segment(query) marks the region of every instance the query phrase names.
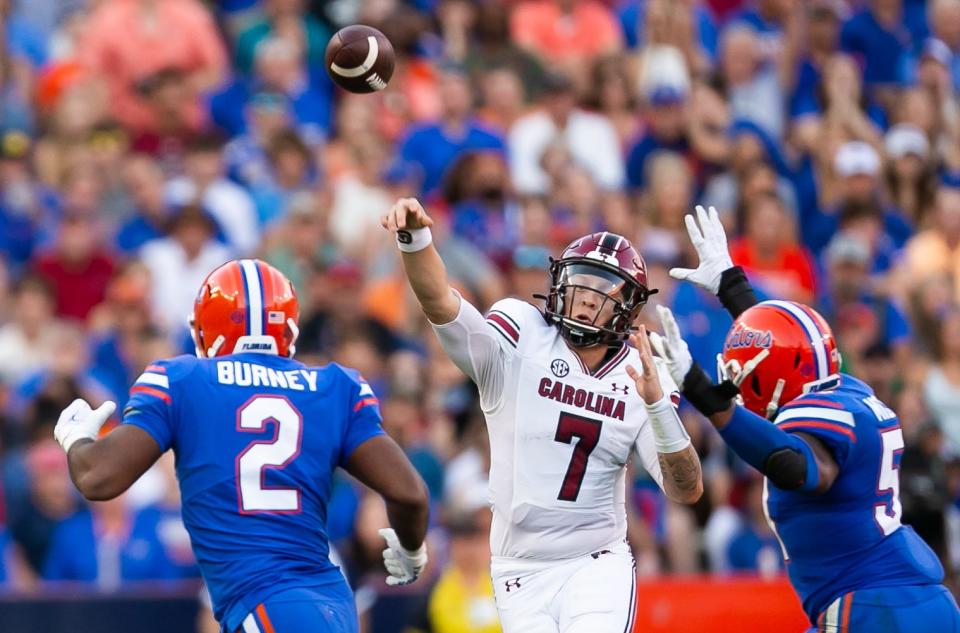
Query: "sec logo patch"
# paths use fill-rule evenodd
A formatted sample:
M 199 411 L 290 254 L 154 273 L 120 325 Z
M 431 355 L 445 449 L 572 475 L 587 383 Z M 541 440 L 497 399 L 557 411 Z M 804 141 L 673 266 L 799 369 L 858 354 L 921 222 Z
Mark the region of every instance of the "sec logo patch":
M 561 378 L 567 376 L 569 373 L 569 366 L 567 362 L 561 359 L 554 359 L 551 364 L 551 370 L 554 375 Z

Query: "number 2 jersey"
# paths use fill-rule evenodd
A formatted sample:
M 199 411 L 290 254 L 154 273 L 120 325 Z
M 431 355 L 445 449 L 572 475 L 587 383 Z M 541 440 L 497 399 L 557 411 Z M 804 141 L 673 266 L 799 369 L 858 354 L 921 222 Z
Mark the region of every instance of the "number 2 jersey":
M 272 593 L 294 587 L 321 587 L 345 582 L 339 570 L 329 561 L 326 522 L 332 472 L 364 441 L 383 433 L 377 398 L 356 372 L 333 364 L 320 368 L 308 367 L 292 359 L 257 353 L 244 353 L 209 359 L 182 356 L 149 365 L 134 385 L 122 421 L 147 431 L 163 451 L 173 448 L 182 500 L 182 517 L 213 602 L 215 616 L 230 632 L 239 629 L 245 617 Z
M 783 406 L 774 421 L 783 431 L 807 433 L 827 445 L 839 467 L 839 474 L 831 488 L 823 495 L 781 490 L 765 482 L 764 498 L 769 519 L 783 547 L 789 576 L 812 623 L 836 597 L 855 590 L 893 586 L 936 584 L 943 580 L 944 571 L 935 554 L 910 527 L 900 524 L 902 510 L 899 495 L 899 464 L 904 442 L 896 414 L 875 397 L 870 387 L 853 377 L 842 373 L 835 388 L 805 394 Z
M 662 487 L 662 476 L 645 405 L 624 368 L 629 364 L 641 368 L 637 350 L 624 344 L 592 375 L 535 306 L 516 299 L 501 299 L 484 318 L 468 301 L 461 299 L 459 314 L 451 323 L 433 326 L 444 349 L 455 364 L 477 384 L 487 424 L 491 456 L 489 495 L 493 511 L 491 550 L 494 557 L 551 560 L 571 559 L 626 539 L 625 486 L 626 465 L 637 452 L 645 469 Z M 657 364 L 663 391 L 678 403 L 677 389 L 663 365 Z

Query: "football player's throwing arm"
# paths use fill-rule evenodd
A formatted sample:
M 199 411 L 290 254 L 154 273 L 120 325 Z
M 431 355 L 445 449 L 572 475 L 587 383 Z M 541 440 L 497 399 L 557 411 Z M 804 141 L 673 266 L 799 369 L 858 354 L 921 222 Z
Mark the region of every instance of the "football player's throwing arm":
M 449 285 L 445 267 L 432 241 L 430 231 L 433 221 L 427 214 L 420 202 L 413 198 L 404 198 L 397 201 L 386 215 L 381 218 L 381 226 L 396 234 L 406 274 L 425 315 L 434 325 L 442 325 L 453 321 L 457 316 L 460 305 L 460 298 Z

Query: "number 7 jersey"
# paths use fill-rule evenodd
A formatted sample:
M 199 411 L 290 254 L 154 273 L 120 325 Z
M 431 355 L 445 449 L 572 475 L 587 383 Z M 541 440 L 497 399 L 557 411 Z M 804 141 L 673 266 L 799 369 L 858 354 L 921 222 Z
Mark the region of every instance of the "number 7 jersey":
M 811 621 L 816 622 L 821 613 L 833 625 L 841 614 L 827 613 L 837 598 L 851 591 L 882 587 L 941 583 L 944 572 L 935 554 L 909 526 L 901 526 L 902 509 L 899 494 L 899 464 L 904 442 L 897 415 L 873 395 L 867 384 L 841 373 L 836 387 L 800 396 L 782 407 L 773 422 L 788 433 L 800 432 L 814 436 L 829 448 L 839 467 L 839 473 L 831 488 L 821 495 L 778 489 L 765 480 L 764 499 L 768 518 L 782 546 L 789 576 Z
M 183 356 L 149 365 L 131 389 L 131 396 L 123 415 L 123 423 L 137 426 L 151 435 L 162 451 L 173 448 L 182 500 L 182 515 L 200 568 L 211 595 L 215 616 L 230 632 L 239 629 L 244 618 L 271 594 L 292 587 L 321 587 L 345 582 L 339 570 L 329 561 L 326 523 L 332 473 L 365 441 L 382 433 L 378 401 L 370 388 L 356 372 L 333 364 L 320 368 L 308 367 L 292 359 L 259 353 L 244 353 L 208 359 Z
M 433 326 L 444 349 L 456 365 L 478 385 L 490 442 L 490 499 L 493 511 L 490 546 L 494 557 L 560 560 L 586 555 L 626 539 L 625 484 L 626 466 L 636 452 L 645 468 L 662 487 L 662 475 L 645 406 L 625 368 L 629 364 L 640 369 L 638 351 L 624 344 L 609 356 L 607 362 L 591 373 L 562 339 L 558 329 L 547 322 L 535 306 L 516 299 L 501 299 L 484 318 L 468 301 L 461 299 L 459 314 L 451 323 Z M 678 391 L 662 363 L 656 358 L 663 391 L 679 403 Z

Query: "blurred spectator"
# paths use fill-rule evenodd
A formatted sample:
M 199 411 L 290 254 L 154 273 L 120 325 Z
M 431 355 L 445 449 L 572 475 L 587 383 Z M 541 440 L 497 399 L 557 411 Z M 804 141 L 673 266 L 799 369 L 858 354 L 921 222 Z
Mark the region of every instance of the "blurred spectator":
M 347 254 L 367 260 L 378 250 L 382 242 L 377 240 L 380 227 L 379 220 L 395 201 L 390 195 L 384 179 L 388 160 L 388 151 L 382 143 L 369 138 L 369 142 L 357 142 L 351 147 L 355 168 L 341 175 L 333 185 L 333 198 L 329 221 L 331 233 L 337 243 Z M 398 165 L 395 174 L 389 174 L 390 178 L 402 177 L 403 165 Z
M 57 242 L 52 250 L 36 257 L 35 272 L 47 281 L 53 289 L 56 307 L 55 312 L 57 316 L 84 321 L 92 309 L 104 299 L 107 285 L 115 270 L 115 262 L 98 243 L 98 232 L 91 216 L 84 213 L 72 213 L 62 218 Z
M 317 195 L 307 192 L 299 192 L 291 197 L 286 209 L 286 216 L 276 229 L 264 254 L 265 259 L 284 273 L 291 282 L 301 300 L 308 295 L 308 283 L 316 265 L 334 261 L 336 257 L 335 246 L 329 241 L 328 226 L 328 212 Z
M 249 255 L 256 247 L 260 238 L 255 206 L 248 192 L 224 176 L 223 143 L 219 136 L 211 134 L 196 138 L 188 148 L 184 161 L 184 175 L 169 181 L 166 186 L 166 198 L 168 203 L 175 206 L 200 204 L 215 220 L 229 249 L 237 256 Z
M 133 212 L 132 216 L 122 225 L 114 238 L 114 245 L 119 252 L 127 256 L 134 255 L 146 242 L 163 237 L 169 211 L 165 199 L 163 174 L 157 162 L 148 156 L 140 154 L 129 157 L 124 168 L 124 179 Z
M 641 125 L 636 106 L 636 89 L 629 75 L 626 58 L 622 56 L 599 57 L 592 68 L 588 94 L 585 103 L 586 107 L 605 116 L 613 124 L 624 152 L 629 142 L 638 135 Z
M 507 164 L 500 155 L 492 152 L 471 152 L 462 155 L 450 168 L 447 175 L 444 197 L 452 207 L 452 234 L 470 243 L 501 267 L 506 267 L 518 239 L 519 227 L 519 208 L 512 199 Z
M 759 573 L 762 577 L 772 577 L 784 569 L 784 563 L 780 549 L 780 545 L 767 520 L 763 498 L 765 485 L 762 478 L 751 475 L 746 485 L 743 501 L 743 509 L 739 528 L 733 535 L 728 546 L 727 555 L 731 570 L 741 572 L 750 571 Z
M 440 121 L 415 126 L 409 130 L 399 144 L 397 153 L 399 160 L 419 165 L 423 172 L 422 192 L 429 196 L 436 194 L 444 175 L 457 158 L 468 151 L 490 150 L 503 151 L 504 147 L 503 139 L 499 133 L 482 125 L 475 117 L 472 104 L 473 99 L 470 83 L 462 68 L 450 66 L 445 69 L 439 84 L 442 108 Z
M 653 155 L 649 161 L 648 174 L 649 185 L 641 203 L 641 219 L 644 225 L 640 247 L 645 256 L 662 260 L 678 257 L 686 240 L 683 236 L 683 216 L 690 211 L 695 183 L 690 168 L 680 155 L 666 151 L 660 151 Z
M 250 101 L 262 93 L 282 96 L 277 105 L 285 110 L 289 118 L 289 124 L 297 129 L 312 147 L 321 141 L 330 129 L 332 114 L 332 84 L 325 73 L 311 74 L 305 65 L 300 49 L 293 43 L 285 39 L 264 39 L 256 48 L 254 73 L 252 77 L 238 76 L 224 89 L 210 98 L 211 119 L 231 138 L 248 131 L 247 113 L 251 105 Z
M 308 189 L 316 183 L 318 176 L 311 151 L 295 131 L 288 129 L 277 133 L 266 148 L 270 171 L 270 180 L 249 189 L 256 205 L 259 225 L 267 231 L 283 218 L 292 198 L 296 193 Z
M 932 56 L 947 67 L 951 82 L 956 88 L 960 89 L 960 25 L 960 4 L 954 0 L 933 0 L 927 4 L 927 19 L 932 32 L 930 38 L 925 41 L 917 56 L 917 50 L 907 54 L 902 62 L 903 68 L 902 82 L 909 84 L 916 81 L 917 67 L 922 63 L 924 57 Z
M 151 304 L 158 323 L 169 334 L 175 334 L 187 328 L 187 317 L 191 314 L 196 292 L 209 272 L 231 258 L 230 251 L 216 240 L 217 228 L 216 220 L 198 205 L 188 205 L 178 210 L 168 222 L 167 237 L 147 242 L 141 250 L 140 256 L 150 273 L 152 280 Z
M 902 22 L 903 0 L 868 0 L 863 9 L 854 15 L 844 24 L 841 36 L 841 44 L 844 50 L 856 56 L 863 69 L 864 83 L 870 86 L 888 87 L 896 83 L 898 65 L 902 55 L 907 51 L 911 43 L 911 34 Z
M 886 135 L 884 145 L 889 160 L 886 171 L 886 181 L 892 200 L 900 212 L 915 226 L 922 226 L 927 214 L 933 205 L 937 182 L 936 174 L 930 159 L 929 143 L 922 131 L 911 124 L 899 124 L 892 127 Z
M 960 311 L 955 306 L 942 316 L 937 344 L 934 354 L 935 363 L 929 369 L 924 380 L 923 391 L 927 406 L 934 421 L 938 423 L 945 437 L 947 449 L 951 455 L 960 454 Z
M 622 46 L 622 35 L 614 18 L 607 6 L 595 0 L 524 0 L 514 9 L 511 20 L 511 38 L 522 47 L 531 51 L 547 62 L 564 67 L 570 72 L 585 71 L 589 58 L 618 51 Z
M 140 581 L 174 580 L 182 577 L 181 571 L 168 557 L 162 540 L 164 528 L 162 520 L 152 508 L 135 514 L 128 506 L 124 495 L 108 501 L 94 502 L 62 522 L 55 529 L 43 569 L 43 579 L 49 581 L 68 581 L 89 583 L 102 591 L 115 591 L 123 584 Z
M 793 92 L 790 98 L 789 113 L 791 117 L 800 117 L 820 111 L 818 94 L 824 69 L 830 59 L 839 50 L 840 25 L 844 7 L 843 3 L 836 0 L 815 0 L 811 2 L 797 4 L 806 8 L 806 39 L 799 47 L 797 63 L 790 75 L 793 80 Z
M 460 515 L 451 517 L 447 521 L 449 540 L 449 563 L 431 592 L 428 610 L 431 629 L 434 633 L 500 633 L 500 629 L 493 588 L 488 569 L 488 563 L 490 554 L 489 533 L 490 514 L 486 507 L 484 490 L 474 510 L 467 508 L 460 511 Z
M 743 121 L 734 121 L 729 129 L 730 145 L 729 157 L 727 170 L 713 177 L 708 181 L 701 197 L 701 203 L 707 206 L 714 206 L 722 214 L 733 214 L 743 207 L 746 200 L 741 190 L 746 180 L 756 176 L 755 172 L 765 166 L 775 180 L 774 189 L 777 195 L 792 213 L 799 212 L 799 204 L 793 183 L 784 174 L 790 172 L 775 141 L 761 129 L 751 122 Z
M 548 192 L 551 186 L 550 150 L 555 148 L 559 153 L 568 156 L 568 161 L 586 170 L 599 187 L 605 190 L 615 190 L 623 186 L 624 168 L 617 133 L 609 120 L 603 116 L 583 111 L 576 107 L 576 96 L 570 79 L 563 75 L 554 74 L 546 77 L 541 100 L 543 108 L 521 118 L 511 128 L 508 139 L 512 183 L 520 195 L 541 195 Z
M 882 167 L 880 155 L 871 145 L 860 141 L 852 141 L 839 146 L 833 162 L 833 170 L 837 178 L 835 193 L 836 206 L 829 209 L 827 213 L 806 220 L 811 224 L 805 234 L 809 246 L 815 253 L 820 252 L 838 228 L 843 228 L 846 213 L 848 226 L 854 219 L 867 218 L 870 226 L 859 226 L 854 230 L 863 231 L 875 254 L 879 251 L 891 251 L 902 246 L 914 231 L 897 210 L 884 205 L 879 187 Z M 886 269 L 890 264 L 884 263 L 881 268 Z
M 371 342 L 378 355 L 389 355 L 401 347 L 401 342 L 395 334 L 378 321 L 364 314 L 362 302 L 358 300 L 363 283 L 363 269 L 354 261 L 336 261 L 328 266 L 318 262 L 315 265 L 316 274 L 312 275 L 309 289 L 305 297 L 301 299 L 302 308 L 312 316 L 301 324 L 301 334 L 298 340 L 298 350 L 330 359 L 337 346 L 358 339 Z M 365 375 L 368 381 L 373 382 L 373 377 Z M 374 386 L 376 393 L 384 392 Z M 350 363 L 342 363 L 354 367 Z
M 943 432 L 937 424 L 928 422 L 905 434 L 905 447 L 900 463 L 901 495 L 903 507 L 903 522 L 913 528 L 932 548 L 948 570 L 947 578 L 953 577 L 948 547 L 946 512 L 950 499 L 947 465 L 943 457 L 945 440 Z
M 726 28 L 721 38 L 719 67 L 730 103 L 732 117 L 754 123 L 775 139 L 782 138 L 785 128 L 784 107 L 769 107 L 769 104 L 783 104 L 784 96 L 776 66 L 763 62 L 760 39 L 751 27 L 734 25 Z
M 78 506 L 76 493 L 69 476 L 66 456 L 53 439 L 49 437 L 33 445 L 25 454 L 25 464 L 28 477 L 28 490 L 26 499 L 10 499 L 9 526 L 12 537 L 22 550 L 27 562 L 35 573 L 39 574 L 50 550 L 54 532 L 60 521 L 73 514 Z
M 32 145 L 30 137 L 19 131 L 0 129 L 0 250 L 10 265 L 16 270 L 25 265 L 34 252 L 35 247 L 54 230 L 53 211 L 57 203 L 55 194 L 40 186 L 34 179 L 29 160 Z
M 816 295 L 816 273 L 813 259 L 809 252 L 798 243 L 796 220 L 776 195 L 767 194 L 746 199 L 743 237 L 731 244 L 730 251 L 734 263 L 743 267 L 752 280 L 765 289 L 771 296 L 801 303 L 810 303 Z
M 90 17 L 81 51 L 85 64 L 107 82 L 113 113 L 123 125 L 136 132 L 159 132 L 164 122 L 159 118 L 163 113 L 149 103 L 150 98 L 165 98 L 158 93 L 167 86 L 176 87 L 170 101 L 160 105 L 168 105 L 187 127 L 194 129 L 201 123 L 203 116 L 199 97 L 221 80 L 226 60 L 224 51 L 209 13 L 195 0 L 109 0 L 99 4 Z M 115 37 L 123 32 L 124 38 Z
M 156 348 L 162 339 L 161 333 L 153 326 L 150 299 L 150 273 L 142 263 L 134 261 L 124 265 L 117 273 L 108 286 L 106 300 L 96 308 L 90 317 L 91 351 L 91 375 L 109 391 L 113 400 L 122 408 L 127 400 L 129 388 L 148 363 L 169 354 L 157 353 Z
M 237 66 L 242 73 L 249 73 L 253 68 L 257 49 L 264 40 L 271 37 L 283 40 L 296 48 L 299 57 L 305 60 L 308 66 L 312 68 L 325 67 L 324 54 L 328 40 L 332 34 L 326 26 L 305 11 L 305 2 L 301 0 L 266 0 L 262 3 L 264 17 L 245 30 L 237 37 L 235 54 Z
M 642 63 L 640 85 L 641 108 L 645 121 L 644 131 L 629 150 L 626 165 L 626 179 L 636 193 L 646 185 L 648 175 L 647 159 L 658 150 L 667 150 L 683 154 L 691 163 L 694 156 L 689 135 L 689 108 L 693 105 L 688 102 L 690 88 L 688 70 L 680 52 L 673 47 L 648 47 Z
M 953 280 L 955 297 L 960 296 L 960 188 L 941 186 L 937 193 L 934 212 L 927 227 L 909 240 L 906 245 L 904 257 L 904 272 L 907 284 L 916 284 L 924 282 L 927 278 L 940 274 L 946 274 Z
M 476 11 L 469 33 L 463 34 L 468 41 L 463 61 L 465 68 L 473 75 L 499 70 L 507 70 L 518 77 L 526 99 L 538 97 L 544 76 L 544 68 L 538 57 L 522 47 L 510 36 L 510 3 L 503 0 L 494 0 L 473 5 Z
M 826 286 L 818 304 L 819 312 L 832 322 L 836 321 L 840 329 L 838 336 L 840 348 L 844 354 L 845 370 L 856 370 L 856 364 L 873 344 L 881 344 L 894 349 L 898 360 L 905 360 L 909 352 L 911 331 L 906 317 L 900 309 L 887 298 L 879 294 L 869 281 L 871 258 L 870 246 L 856 235 L 841 232 L 834 237 L 825 251 Z
M 704 2 L 697 0 L 689 2 L 676 3 L 669 0 L 628 0 L 617 5 L 616 10 L 627 47 L 633 49 L 655 44 L 667 44 L 681 48 L 690 68 L 705 70 L 704 65 L 710 63 L 716 57 L 718 36 L 718 22 L 716 12 L 716 2 Z
M 509 295 L 531 303 L 535 294 L 545 294 L 548 284 L 546 273 L 549 267 L 550 251 L 543 246 L 520 245 L 514 250 L 509 277 Z
M 519 118 L 525 113 L 526 105 L 524 98 L 524 86 L 519 75 L 509 68 L 494 68 L 484 73 L 480 78 L 479 84 L 481 96 L 481 107 L 478 111 L 478 118 L 485 123 L 498 130 L 502 133 L 506 133 Z
M 50 364 L 56 352 L 55 345 L 55 325 L 54 317 L 55 301 L 53 290 L 48 283 L 39 277 L 24 276 L 16 285 L 11 298 L 13 307 L 9 321 L 0 326 L 0 383 L 17 384 L 31 374 Z

